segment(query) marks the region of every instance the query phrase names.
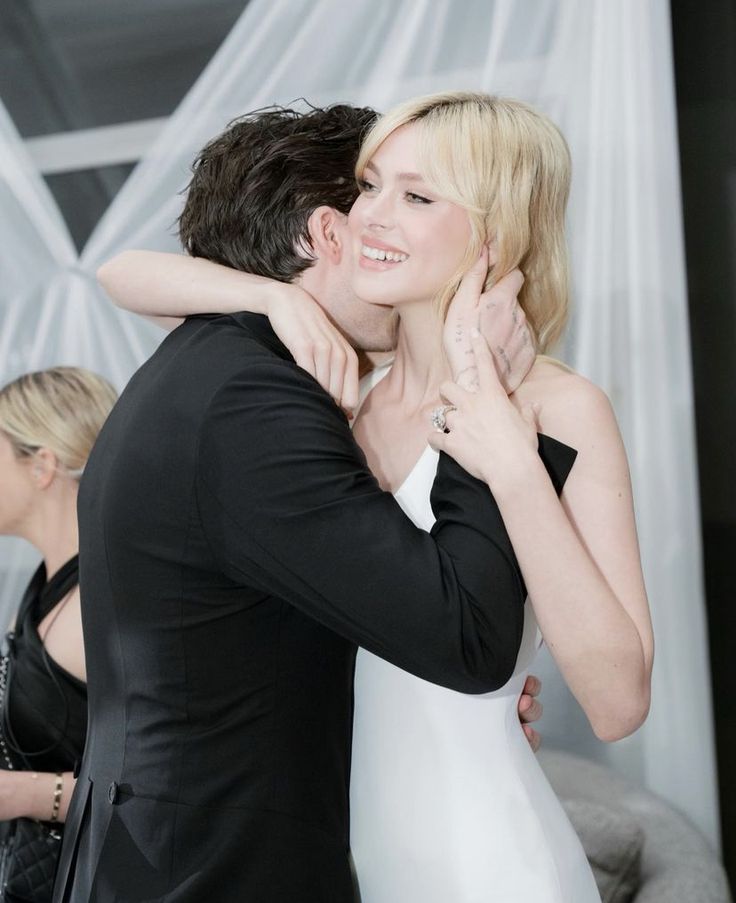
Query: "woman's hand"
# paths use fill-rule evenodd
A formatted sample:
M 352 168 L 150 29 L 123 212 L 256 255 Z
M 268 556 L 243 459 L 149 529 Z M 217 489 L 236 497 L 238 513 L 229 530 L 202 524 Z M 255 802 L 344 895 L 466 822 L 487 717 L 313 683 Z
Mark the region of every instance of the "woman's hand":
M 485 246 L 476 263 L 464 277 L 450 306 L 443 329 L 443 341 L 454 379 L 465 387 L 472 386 L 476 378 L 472 345 L 470 339 L 470 329 L 475 326 L 485 338 L 491 351 L 494 364 L 501 383 L 507 394 L 511 394 L 525 378 L 536 358 L 536 348 L 523 310 L 518 303 L 517 297 L 524 283 L 524 277 L 518 269 L 512 270 L 485 292 L 484 288 L 488 269 L 488 253 Z
M 500 381 L 487 343 L 476 328 L 472 327 L 469 332 L 474 364 L 477 369 L 477 384 L 467 388 L 452 382 L 443 383 L 441 393 L 452 408 L 444 415 L 449 432 L 436 431 L 430 434 L 429 443 L 434 449 L 444 451 L 456 460 L 467 472 L 484 481 L 494 490 L 501 481 L 523 481 L 532 460 L 537 459 L 537 405 L 526 405 L 520 413 L 509 399 Z
M 298 286 L 291 284 L 274 285 L 273 297 L 269 300 L 266 312 L 274 331 L 293 356 L 297 364 L 315 378 L 350 417 L 358 402 L 359 364 L 356 352 L 313 297 Z

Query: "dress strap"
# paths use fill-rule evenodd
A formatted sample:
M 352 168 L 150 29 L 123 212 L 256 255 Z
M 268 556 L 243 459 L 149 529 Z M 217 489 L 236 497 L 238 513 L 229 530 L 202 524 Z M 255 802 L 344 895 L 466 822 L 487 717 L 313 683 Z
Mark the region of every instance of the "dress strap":
M 393 359 L 389 362 L 370 371 L 361 379 L 359 387 L 359 398 L 354 414 L 356 418 L 365 400 L 370 392 L 389 372 L 393 363 Z
M 79 556 L 75 555 L 70 559 L 53 575 L 40 592 L 38 618 L 42 619 L 60 601 L 65 598 L 78 583 L 79 579 Z
M 16 619 L 15 633 L 22 633 L 24 621 L 30 616 L 40 622 L 78 583 L 79 569 L 79 558 L 76 554 L 69 560 L 47 581 L 45 563 L 41 563 L 31 579 L 22 599 Z
M 22 632 L 22 627 L 25 620 L 37 602 L 46 583 L 46 572 L 45 563 L 41 562 L 28 584 L 21 601 L 15 620 L 15 627 L 12 632 L 18 634 Z

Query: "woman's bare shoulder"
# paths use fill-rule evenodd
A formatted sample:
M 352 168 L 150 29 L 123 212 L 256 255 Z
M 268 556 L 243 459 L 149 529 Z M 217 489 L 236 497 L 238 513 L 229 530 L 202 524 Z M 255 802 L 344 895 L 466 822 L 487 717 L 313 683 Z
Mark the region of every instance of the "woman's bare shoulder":
M 524 405 L 536 401 L 543 405 L 557 407 L 583 404 L 587 406 L 608 403 L 605 392 L 588 379 L 560 361 L 546 356 L 538 356 L 526 378 L 514 394 Z
M 614 413 L 606 393 L 591 381 L 563 363 L 541 355 L 535 362 L 529 374 L 515 394 L 517 403 L 523 406 L 536 402 L 539 406 L 538 416 L 540 431 L 581 450 L 595 441 L 618 440 L 619 434 Z

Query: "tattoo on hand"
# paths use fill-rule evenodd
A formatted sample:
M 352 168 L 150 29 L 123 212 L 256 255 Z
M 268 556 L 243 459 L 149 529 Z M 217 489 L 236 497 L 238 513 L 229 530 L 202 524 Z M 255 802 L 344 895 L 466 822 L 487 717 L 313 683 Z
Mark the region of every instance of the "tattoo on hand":
M 473 377 L 468 377 L 462 380 L 462 384 L 465 389 L 474 393 L 479 392 L 479 379 L 477 373 L 477 365 L 474 364 L 465 368 L 458 373 L 455 380 L 459 385 L 461 382 L 461 377 L 466 374 L 474 373 Z
M 496 353 L 501 359 L 504 365 L 505 371 L 507 376 L 511 374 L 512 370 L 510 361 L 506 352 L 503 346 L 497 346 Z

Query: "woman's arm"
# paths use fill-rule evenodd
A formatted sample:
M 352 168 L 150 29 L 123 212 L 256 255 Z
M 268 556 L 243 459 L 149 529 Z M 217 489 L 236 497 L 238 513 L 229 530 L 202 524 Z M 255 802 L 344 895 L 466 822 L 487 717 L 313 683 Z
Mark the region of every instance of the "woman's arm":
M 118 306 L 151 319 L 170 330 L 177 327 L 186 316 L 204 313 L 226 313 L 247 310 L 251 312 L 268 315 L 270 306 L 289 295 L 289 287 L 301 295 L 307 295 L 298 288 L 188 255 L 138 250 L 124 251 L 100 266 L 97 272 L 98 281 Z
M 23 817 L 46 821 L 50 821 L 54 812 L 55 793 L 57 786 L 57 774 L 48 772 L 11 771 L 1 770 L 0 775 L 0 821 Z M 64 772 L 61 777 L 62 787 L 56 820 L 60 822 L 65 821 L 70 800 L 76 781 L 72 772 Z
M 541 430 L 578 450 L 578 457 L 559 500 L 536 451 L 534 414 L 527 408 L 521 416 L 500 387 L 485 343 L 474 338 L 481 391 L 474 395 L 451 384 L 443 386 L 443 393 L 459 410 L 447 416 L 450 434 L 432 434 L 431 444 L 448 452 L 472 473 L 487 481 L 498 503 L 544 637 L 569 687 L 583 708 L 598 738 L 608 741 L 620 739 L 638 728 L 648 713 L 653 652 L 653 634 L 639 556 L 628 467 L 615 418 L 605 394 L 580 377 L 564 373 L 564 392 L 544 393 L 539 411 Z
M 76 780 L 72 772 L 64 772 L 59 780 L 56 773 L 19 770 L 0 770 L 0 821 L 21 817 L 50 821 L 55 814 L 57 821 L 64 822 Z M 77 586 L 65 601 L 47 615 L 38 626 L 38 632 L 49 655 L 67 671 L 82 681 L 86 681 L 86 675 L 79 590 Z M 55 804 L 60 779 L 61 791 L 58 797 L 58 807 Z
M 313 376 L 344 410 L 351 411 L 357 405 L 359 376 L 364 363 L 314 298 L 300 287 L 233 269 L 210 261 L 181 254 L 132 250 L 121 253 L 100 267 L 96 276 L 117 306 L 148 318 L 169 330 L 176 328 L 185 317 L 195 314 L 247 311 L 268 316 L 274 331 L 293 356 L 297 364 Z M 493 350 L 497 369 L 506 391 L 512 392 L 525 377 L 534 360 L 535 351 L 524 313 L 515 299 L 524 280 L 519 271 L 513 271 L 484 293 L 483 287 L 487 270 L 487 256 L 483 256 L 462 281 L 458 294 L 460 303 L 454 303 L 444 329 L 455 338 L 460 329 L 461 343 L 453 342 L 450 347 L 454 358 L 463 362 L 472 353 L 463 330 L 463 311 L 468 303 L 479 306 L 481 312 L 472 318 L 465 312 L 465 320 L 477 322 Z
M 313 376 L 344 410 L 351 411 L 358 402 L 359 363 L 356 352 L 313 297 L 299 286 L 244 272 L 203 259 L 185 255 L 141 250 L 125 251 L 103 264 L 97 271 L 98 280 L 117 306 L 146 317 L 169 330 L 176 328 L 186 316 L 205 313 L 229 313 L 247 311 L 268 316 L 274 331 L 291 353 L 297 364 Z

